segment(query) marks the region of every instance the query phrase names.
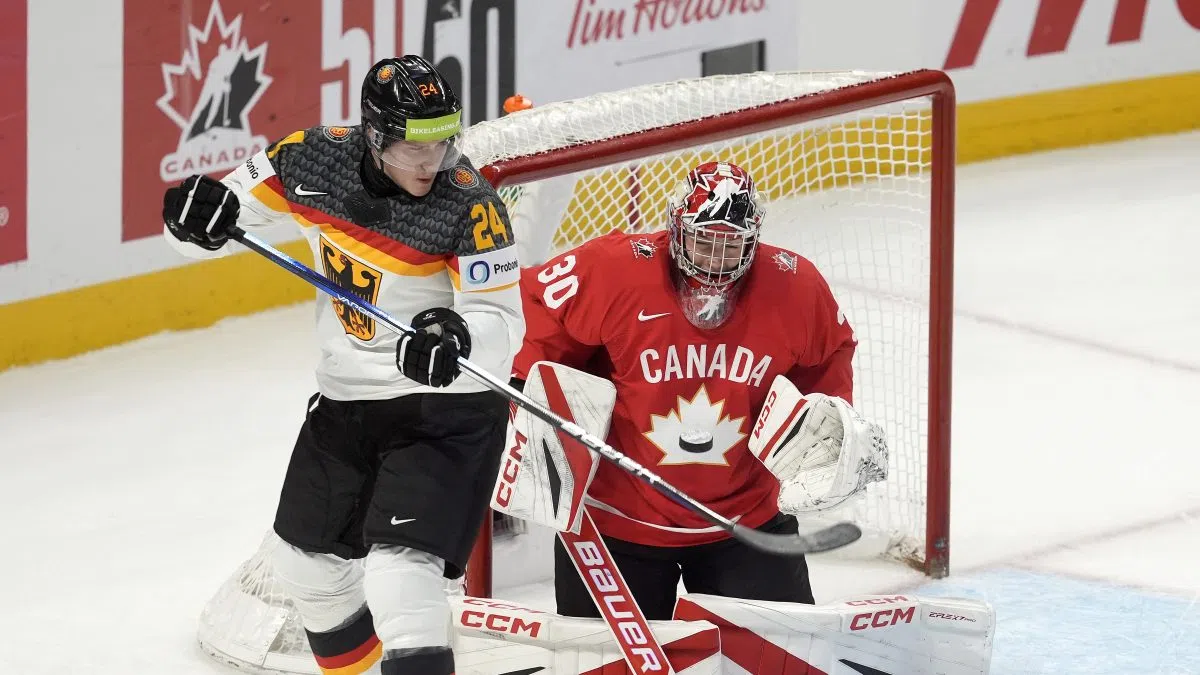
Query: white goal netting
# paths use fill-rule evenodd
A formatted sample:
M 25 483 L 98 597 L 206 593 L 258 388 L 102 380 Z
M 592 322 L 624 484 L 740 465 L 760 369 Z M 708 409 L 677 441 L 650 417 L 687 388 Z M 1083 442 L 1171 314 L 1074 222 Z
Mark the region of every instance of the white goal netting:
M 919 566 L 925 559 L 928 506 L 929 420 L 939 404 L 931 395 L 931 293 L 935 230 L 949 224 L 949 214 L 938 208 L 935 141 L 938 130 L 928 87 L 908 89 L 905 74 L 853 73 L 763 73 L 714 77 L 647 86 L 538 107 L 469 128 L 465 150 L 477 166 L 526 167 L 536 179 L 502 188 L 521 247 L 522 263 L 530 264 L 613 229 L 648 231 L 664 228 L 665 199 L 691 165 L 720 158 L 749 169 L 767 203 L 764 238 L 812 260 L 826 277 L 860 340 L 855 360 L 855 407 L 886 430 L 890 449 L 888 480 L 869 486 L 867 496 L 836 515 L 859 523 L 867 534 L 858 554 L 885 555 Z M 261 672 L 315 672 L 297 616 L 272 578 L 264 550 L 274 542 L 269 535 L 258 553 L 240 568 L 210 601 L 201 618 L 200 641 L 205 650 L 227 663 Z M 497 544 L 494 562 L 500 587 L 511 568 L 515 582 L 530 581 L 532 568 L 551 569 L 549 558 L 535 564 L 519 533 Z M 764 112 L 803 99 L 806 114 L 775 120 Z M 840 93 L 872 86 L 888 94 L 863 104 Z M 755 265 L 785 264 L 762 258 Z

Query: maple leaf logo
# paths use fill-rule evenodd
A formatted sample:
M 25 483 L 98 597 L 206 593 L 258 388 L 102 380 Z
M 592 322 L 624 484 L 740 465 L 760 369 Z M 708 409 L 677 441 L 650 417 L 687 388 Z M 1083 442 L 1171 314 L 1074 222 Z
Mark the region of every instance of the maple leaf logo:
M 747 436 L 742 430 L 746 417 L 731 418 L 724 414 L 724 400 L 712 401 L 705 386 L 702 385 L 690 401 L 679 397 L 675 408 L 666 415 L 651 415 L 651 430 L 642 434 L 665 454 L 659 465 L 695 464 L 730 465 L 725 454 Z
M 793 273 L 797 273 L 798 263 L 797 256 L 781 251 L 772 256 L 774 261 L 782 271 L 789 271 Z
M 182 130 L 177 151 L 163 159 L 160 169 L 163 179 L 168 181 L 197 172 L 209 172 L 232 169 L 266 145 L 266 138 L 250 133 L 249 113 L 273 80 L 263 72 L 267 51 L 267 42 L 252 48 L 241 34 L 242 15 L 227 22 L 218 1 L 214 0 L 202 28 L 188 25 L 187 31 L 188 45 L 179 63 L 162 65 L 165 92 L 155 105 Z

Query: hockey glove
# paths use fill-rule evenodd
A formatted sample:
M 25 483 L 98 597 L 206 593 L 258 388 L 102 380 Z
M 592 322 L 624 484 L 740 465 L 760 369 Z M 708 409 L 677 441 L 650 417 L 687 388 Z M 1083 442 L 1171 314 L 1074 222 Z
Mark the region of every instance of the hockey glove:
M 181 241 L 191 243 L 211 251 L 218 250 L 229 240 L 232 228 L 236 226 L 240 210 L 240 205 L 237 196 L 224 184 L 207 176 L 196 175 L 186 178 L 179 187 L 169 188 L 164 195 L 163 218 L 169 232 Z
M 445 387 L 454 381 L 461 373 L 457 360 L 460 355 L 468 359 L 471 349 L 471 340 L 467 325 L 461 316 L 449 308 L 437 307 L 423 311 L 414 317 L 412 325 L 416 332 L 401 337 L 397 344 L 396 365 L 406 377 L 420 384 L 438 387 Z

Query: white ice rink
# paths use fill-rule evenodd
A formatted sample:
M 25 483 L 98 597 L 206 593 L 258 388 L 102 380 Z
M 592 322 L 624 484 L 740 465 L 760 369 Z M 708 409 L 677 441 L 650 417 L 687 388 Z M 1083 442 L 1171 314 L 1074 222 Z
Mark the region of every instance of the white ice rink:
M 1193 427 L 1200 419 L 1200 132 L 965 166 L 958 173 L 953 421 L 952 577 L 925 590 L 983 596 L 997 605 L 998 625 L 993 674 L 1200 674 L 1200 435 Z M 200 608 L 237 564 L 254 550 L 272 518 L 279 483 L 313 383 L 312 308 L 306 305 L 224 322 L 208 330 L 158 336 L 78 358 L 0 373 L 0 539 L 6 548 L 0 556 L 0 673 L 169 673 L 180 675 L 224 673 L 200 652 L 193 637 Z M 818 602 L 851 594 L 909 589 L 925 580 L 893 565 L 847 575 L 834 560 L 811 561 Z

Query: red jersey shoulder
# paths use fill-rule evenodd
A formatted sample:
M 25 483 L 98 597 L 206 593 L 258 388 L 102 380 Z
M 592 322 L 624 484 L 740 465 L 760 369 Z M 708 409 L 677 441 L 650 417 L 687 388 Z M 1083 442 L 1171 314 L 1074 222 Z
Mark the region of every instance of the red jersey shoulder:
M 592 239 L 556 256 L 547 262 L 526 271 L 526 275 L 556 276 L 569 271 L 584 280 L 603 275 L 606 287 L 615 288 L 622 286 L 622 282 L 631 282 L 655 277 L 661 274 L 661 257 L 667 255 L 666 242 L 666 233 L 630 234 L 616 230 Z
M 773 289 L 772 295 L 777 294 L 793 298 L 800 297 L 812 298 L 823 294 L 828 287 L 828 281 L 810 260 L 792 250 L 770 245 L 760 244 L 754 265 L 760 283 Z
M 760 244 L 755 263 L 754 298 L 774 306 L 790 308 L 785 314 L 787 322 L 800 322 L 797 331 L 802 327 L 807 331 L 809 321 L 814 317 L 827 317 L 831 327 L 834 320 L 839 325 L 845 322 L 845 316 L 842 312 L 826 278 L 810 260 L 792 251 L 774 246 Z
M 632 234 L 616 230 L 586 242 L 575 249 L 578 255 L 586 257 L 607 267 L 631 267 L 641 262 L 653 260 L 667 254 L 667 231 L 662 231 L 645 234 Z
M 806 258 L 793 251 L 772 245 L 759 243 L 755 265 L 764 269 L 771 276 L 780 280 L 793 279 L 801 282 L 821 275 L 814 264 Z

